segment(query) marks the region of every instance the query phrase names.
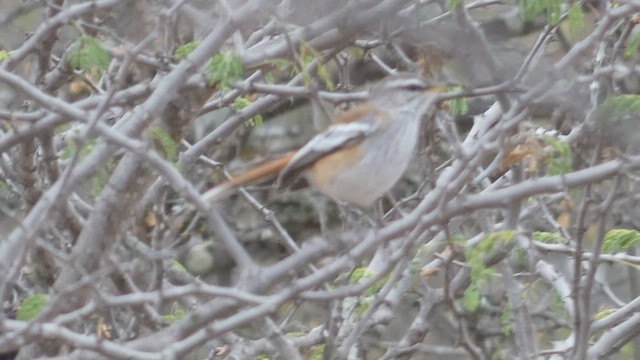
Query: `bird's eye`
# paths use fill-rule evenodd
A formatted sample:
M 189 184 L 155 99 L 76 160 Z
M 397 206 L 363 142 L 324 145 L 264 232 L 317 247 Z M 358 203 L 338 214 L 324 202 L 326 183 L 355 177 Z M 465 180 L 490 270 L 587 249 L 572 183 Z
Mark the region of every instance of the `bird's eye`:
M 410 91 L 421 91 L 425 89 L 427 87 L 422 83 L 417 83 L 418 82 L 414 83 L 408 84 L 404 88 Z
M 425 89 L 426 87 L 422 84 L 411 84 L 407 86 L 407 90 L 412 91 L 420 91 Z

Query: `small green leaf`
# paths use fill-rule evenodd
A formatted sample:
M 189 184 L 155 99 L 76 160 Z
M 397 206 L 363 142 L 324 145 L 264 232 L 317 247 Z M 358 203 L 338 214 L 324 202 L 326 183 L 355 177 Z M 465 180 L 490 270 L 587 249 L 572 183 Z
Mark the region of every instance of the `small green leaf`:
M 450 11 L 455 11 L 458 7 L 459 6 L 464 3 L 464 0 L 448 0 L 447 2 L 447 6 Z
M 174 259 L 172 262 L 173 267 L 179 271 L 187 273 L 188 271 L 184 265 L 180 262 L 179 261 Z
M 104 167 L 100 169 L 93 180 L 92 187 L 92 194 L 95 196 L 99 195 L 102 190 L 106 184 L 112 171 L 115 169 L 116 165 L 113 159 L 107 161 Z
M 66 145 L 60 151 L 60 160 L 68 160 L 72 158 L 75 154 L 77 150 L 77 143 L 73 139 L 68 141 Z M 81 159 L 85 157 L 91 153 L 95 147 L 97 143 L 97 139 L 91 139 L 86 141 L 83 146 L 80 153 L 80 157 Z
M 542 1 L 534 0 L 519 0 L 519 9 L 521 15 L 525 21 L 531 21 L 539 14 L 543 11 Z
M 574 34 L 578 32 L 584 28 L 585 22 L 585 15 L 582 6 L 580 2 L 574 2 L 571 6 L 568 12 L 569 31 Z
M 618 96 L 610 97 L 602 104 L 598 110 L 602 117 L 621 116 L 631 115 L 640 112 L 640 95 L 620 95 Z
M 469 112 L 468 104 L 465 98 L 456 98 L 448 102 L 451 108 L 451 115 L 455 117 L 456 116 L 461 116 L 465 115 Z M 457 86 L 446 89 L 447 92 L 455 92 L 460 91 L 464 88 Z
M 480 289 L 490 281 L 497 277 L 496 273 L 493 269 L 485 267 L 484 259 L 493 255 L 495 251 L 501 249 L 501 246 L 512 242 L 517 233 L 512 230 L 490 233 L 475 246 L 467 249 L 465 255 L 467 262 L 471 269 L 471 282 L 463 297 L 463 304 L 467 310 L 474 311 L 478 308 L 480 299 Z
M 297 331 L 294 331 L 284 334 L 288 337 L 292 338 L 296 338 L 301 337 L 307 335 L 307 333 L 301 331 L 295 332 Z
M 186 316 L 187 313 L 185 309 L 180 305 L 176 303 L 175 303 L 171 313 L 163 316 L 164 320 L 170 325 L 182 319 Z
M 303 84 L 307 87 L 311 85 L 312 75 L 308 70 L 313 61 L 317 59 L 317 65 L 315 75 L 324 82 L 326 88 L 332 91 L 335 87 L 331 73 L 324 62 L 322 61 L 323 57 L 322 53 L 313 48 L 307 43 L 302 43 L 300 46 L 300 63 L 301 69 L 296 69 L 298 73 L 302 73 L 303 77 Z
M 178 149 L 177 145 L 170 135 L 170 134 L 160 127 L 156 126 L 150 127 L 150 133 L 151 137 L 161 148 L 166 159 L 173 162 L 177 161 L 178 157 Z
M 48 295 L 44 294 L 34 294 L 34 295 L 27 297 L 23 302 L 17 312 L 16 319 L 22 321 L 29 321 L 34 319 L 38 317 L 42 311 L 46 304 L 48 300 Z
M 463 297 L 462 302 L 465 309 L 470 312 L 475 312 L 479 307 L 481 298 L 480 293 L 478 286 L 472 283 L 465 291 Z
M 232 106 L 233 109 L 237 110 L 241 110 L 245 108 L 251 104 L 251 100 L 250 102 L 246 97 L 240 96 L 238 97 L 236 97 Z
M 510 336 L 512 332 L 511 325 L 510 327 L 511 312 L 511 308 L 509 304 L 507 304 L 503 309 L 501 316 L 502 332 L 504 336 Z
M 71 46 L 69 53 L 69 63 L 71 67 L 77 70 L 91 70 L 96 69 L 103 70 L 107 70 L 112 57 L 96 38 L 89 36 L 80 36 Z
M 618 309 L 612 308 L 605 308 L 607 309 L 603 309 L 597 312 L 594 317 L 594 320 L 601 320 L 605 318 L 615 312 Z
M 313 360 L 322 360 L 324 356 L 325 346 L 324 344 L 320 345 L 319 345 L 312 347 L 313 352 L 312 353 L 310 358 L 308 359 Z
M 184 60 L 185 59 L 200 45 L 200 41 L 193 41 L 195 42 L 191 42 L 181 45 L 176 49 L 175 54 L 175 58 L 180 61 Z
M 72 141 L 70 141 L 60 150 L 60 154 L 59 156 L 61 160 L 68 160 L 72 158 L 75 153 L 76 149 L 76 143 Z
M 559 244 L 563 242 L 564 242 L 564 238 L 558 233 L 557 232 L 553 233 L 547 232 L 533 232 L 532 237 L 534 241 L 551 244 Z
M 459 234 L 456 234 L 450 238 L 451 243 L 455 245 L 463 245 L 467 242 L 467 238 Z
M 269 72 L 264 75 L 264 79 L 265 83 L 269 84 L 273 84 L 275 83 L 275 79 L 273 73 L 271 72 Z
M 390 274 L 383 276 L 380 280 L 376 281 L 373 285 L 370 286 L 364 294 L 366 296 L 372 296 L 377 294 L 388 281 L 390 276 Z
M 564 307 L 561 295 L 556 291 L 552 291 L 551 304 L 551 308 L 553 312 L 554 313 L 558 314 L 562 314 L 566 313 L 566 309 Z
M 366 300 L 362 301 L 356 306 L 355 311 L 357 318 L 361 318 L 364 313 L 371 307 L 371 303 L 372 302 Z
M 637 55 L 638 51 L 640 47 L 640 32 L 638 33 L 637 33 L 630 39 L 628 44 L 625 50 L 624 55 L 627 60 L 629 60 Z
M 262 115 L 256 115 L 256 116 L 250 119 L 249 119 L 245 122 L 245 126 L 249 127 L 253 127 L 260 126 L 263 124 L 263 119 Z
M 607 253 L 611 253 L 626 250 L 640 243 L 640 231 L 624 229 L 615 229 L 609 231 L 605 236 L 603 246 L 603 252 Z
M 317 74 L 320 79 L 325 83 L 325 87 L 329 90 L 331 91 L 335 89 L 335 86 L 331 74 L 327 68 L 326 64 L 322 63 L 321 62 L 318 66 L 317 70 Z
M 241 110 L 245 108 L 251 104 L 252 102 L 245 97 L 240 97 L 235 98 L 234 102 L 231 107 L 235 110 Z M 248 119 L 245 123 L 246 126 L 261 126 L 263 123 L 263 119 L 262 115 L 256 115 L 254 118 Z
M 555 26 L 559 23 L 562 18 L 562 10 L 563 0 L 546 0 L 548 3 L 546 11 L 547 11 L 547 21 L 550 26 Z
M 269 61 L 270 65 L 271 64 L 277 69 L 281 72 L 287 71 L 287 70 L 291 68 L 293 64 L 292 61 L 286 58 L 276 58 Z
M 451 103 L 451 114 L 454 116 L 463 116 L 467 114 L 469 110 L 468 104 L 465 98 L 457 98 L 452 100 L 451 99 L 450 105 Z
M 498 247 L 500 245 L 510 243 L 514 239 L 516 235 L 516 231 L 510 230 L 502 231 L 489 234 L 484 238 L 474 247 L 467 249 L 467 259 L 474 259 L 486 256 L 490 256 Z
M 9 52 L 5 50 L 1 50 L 0 53 L 0 62 L 2 62 L 9 59 L 10 58 L 10 54 Z
M 541 14 L 546 12 L 547 19 L 547 23 L 552 26 L 554 26 L 558 24 L 562 17 L 562 10 L 563 0 L 519 0 L 519 8 L 524 20 L 527 21 L 531 21 Z
M 237 55 L 230 53 L 221 53 L 214 56 L 208 64 L 206 68 L 206 72 L 207 80 L 211 86 L 217 86 L 224 91 L 228 90 L 232 84 L 240 80 L 241 80 L 244 70 L 240 59 Z
M 355 284 L 361 281 L 362 279 L 367 278 L 373 276 L 373 272 L 369 269 L 365 267 L 361 267 L 356 269 L 352 272 L 349 282 L 351 284 Z
M 559 140 L 553 137 L 546 136 L 541 139 L 553 149 L 553 153 L 548 155 L 548 173 L 552 176 L 562 175 L 572 171 L 572 164 L 573 160 L 571 145 L 567 142 Z

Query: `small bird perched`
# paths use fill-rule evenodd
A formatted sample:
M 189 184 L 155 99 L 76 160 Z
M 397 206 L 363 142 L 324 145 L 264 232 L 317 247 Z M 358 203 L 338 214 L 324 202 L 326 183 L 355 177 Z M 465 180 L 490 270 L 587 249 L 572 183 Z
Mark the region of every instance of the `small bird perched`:
M 403 73 L 390 76 L 371 88 L 369 101 L 341 115 L 332 126 L 312 139 L 300 149 L 258 166 L 205 192 L 202 197 L 206 201 L 216 201 L 229 195 L 239 187 L 264 180 L 275 179 L 279 185 L 288 183 L 302 174 L 313 187 L 337 201 L 350 203 L 364 208 L 369 206 L 395 185 L 409 165 L 418 141 L 422 116 L 435 101 L 435 94 L 444 89 L 429 86 L 425 81 L 411 74 Z

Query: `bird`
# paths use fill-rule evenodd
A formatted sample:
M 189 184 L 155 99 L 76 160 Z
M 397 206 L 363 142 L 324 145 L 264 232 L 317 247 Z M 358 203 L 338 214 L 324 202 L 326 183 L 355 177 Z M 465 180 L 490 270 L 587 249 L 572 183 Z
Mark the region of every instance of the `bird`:
M 398 73 L 389 76 L 371 87 L 368 100 L 338 117 L 332 125 L 314 137 L 297 151 L 292 151 L 247 171 L 205 192 L 202 196 L 203 200 L 211 203 L 226 198 L 240 187 L 259 182 L 276 179 L 276 185 L 283 186 L 302 175 L 312 187 L 338 202 L 352 204 L 362 208 L 368 208 L 395 185 L 408 167 L 418 143 L 422 117 L 436 102 L 436 94 L 447 90 L 442 87 L 438 87 L 411 73 Z

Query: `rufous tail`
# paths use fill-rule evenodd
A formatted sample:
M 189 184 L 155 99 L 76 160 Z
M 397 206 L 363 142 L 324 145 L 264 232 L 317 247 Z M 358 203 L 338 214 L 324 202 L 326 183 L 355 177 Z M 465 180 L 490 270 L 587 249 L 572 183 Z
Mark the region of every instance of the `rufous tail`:
M 214 202 L 222 200 L 234 193 L 238 188 L 259 182 L 275 179 L 277 178 L 280 172 L 291 160 L 295 154 L 295 152 L 290 152 L 276 159 L 269 161 L 224 182 L 205 192 L 202 196 L 203 200 L 210 202 Z

